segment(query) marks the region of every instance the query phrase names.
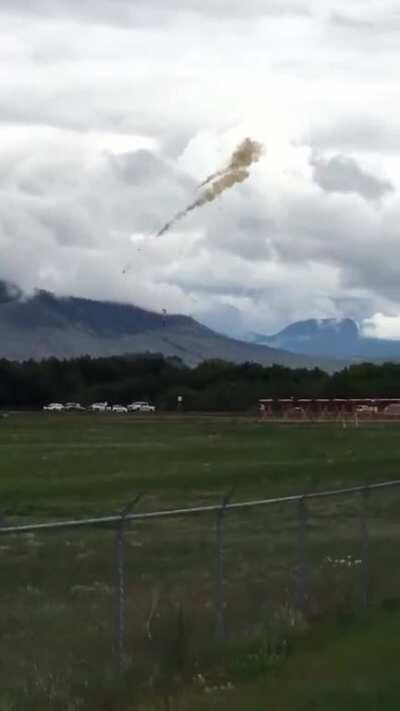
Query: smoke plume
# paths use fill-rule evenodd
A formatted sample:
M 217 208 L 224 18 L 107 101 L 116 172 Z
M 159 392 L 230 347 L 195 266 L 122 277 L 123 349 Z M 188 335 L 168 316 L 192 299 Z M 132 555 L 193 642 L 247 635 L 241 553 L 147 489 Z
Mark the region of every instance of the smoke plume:
M 247 168 L 253 163 L 259 160 L 263 152 L 263 148 L 262 144 L 249 138 L 245 138 L 242 142 L 236 149 L 232 155 L 227 167 L 216 172 L 210 175 L 200 184 L 200 188 L 206 185 L 217 177 L 233 171 Z
M 253 163 L 259 160 L 263 152 L 263 148 L 262 144 L 247 137 L 236 149 L 232 155 L 227 167 L 214 173 L 206 178 L 200 186 L 201 187 L 208 185 L 207 189 L 203 191 L 197 200 L 190 205 L 184 210 L 179 212 L 169 221 L 163 226 L 156 236 L 159 237 L 166 233 L 173 225 L 184 217 L 193 210 L 205 204 L 214 200 L 225 191 L 237 183 L 241 183 L 248 178 L 250 174 L 247 169 Z

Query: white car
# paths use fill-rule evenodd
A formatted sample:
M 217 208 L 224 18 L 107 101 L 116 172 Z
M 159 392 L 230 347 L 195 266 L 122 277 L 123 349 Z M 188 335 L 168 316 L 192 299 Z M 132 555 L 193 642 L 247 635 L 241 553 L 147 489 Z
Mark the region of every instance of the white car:
M 64 405 L 60 403 L 51 403 L 49 404 L 44 406 L 43 409 L 43 410 L 50 411 L 54 411 L 59 412 L 64 410 Z
M 356 412 L 360 414 L 375 414 L 378 412 L 378 408 L 374 406 L 362 405 L 356 407 Z
M 145 403 L 141 405 L 139 409 L 139 412 L 143 412 L 154 413 L 156 410 L 155 406 L 151 405 L 147 403 Z
M 127 407 L 120 405 L 114 405 L 112 408 L 112 412 L 124 414 L 122 413 L 128 413 L 128 411 Z
M 97 403 L 94 403 L 90 405 L 89 409 L 95 412 L 106 412 L 108 407 L 108 403 L 106 402 L 99 403 L 101 402 Z
M 130 411 L 131 412 L 140 411 L 142 406 L 144 405 L 148 405 L 149 403 L 142 401 L 135 401 L 127 406 L 129 412 Z
M 65 410 L 74 410 L 81 411 L 86 409 L 79 403 L 74 403 L 70 402 L 72 403 L 66 403 L 65 408 Z

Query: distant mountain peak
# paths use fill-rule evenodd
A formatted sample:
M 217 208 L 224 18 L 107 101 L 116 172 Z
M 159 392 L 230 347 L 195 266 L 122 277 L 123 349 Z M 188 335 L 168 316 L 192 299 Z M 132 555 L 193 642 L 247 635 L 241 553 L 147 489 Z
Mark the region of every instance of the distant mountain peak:
M 350 318 L 336 319 L 332 318 L 314 319 L 316 318 L 294 322 L 272 336 L 257 334 L 253 334 L 252 338 L 254 342 L 286 350 L 293 353 L 304 354 L 314 358 L 319 356 L 358 361 L 365 360 L 400 359 L 400 341 L 390 341 L 379 339 L 363 337 L 357 323 Z
M 359 328 L 355 321 L 349 318 L 341 319 L 328 318 L 322 319 L 315 319 L 315 318 L 292 323 L 274 336 L 268 336 L 274 338 L 285 335 L 298 335 L 302 337 L 309 337 L 318 334 L 325 336 L 330 333 L 336 337 L 340 335 L 352 336 L 356 338 L 359 336 Z

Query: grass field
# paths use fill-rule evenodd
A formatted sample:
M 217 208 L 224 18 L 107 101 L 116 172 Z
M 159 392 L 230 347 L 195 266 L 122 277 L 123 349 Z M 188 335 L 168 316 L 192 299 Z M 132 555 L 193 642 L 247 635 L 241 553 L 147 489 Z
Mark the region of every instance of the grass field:
M 315 489 L 390 479 L 399 475 L 400 442 L 398 425 L 363 423 L 361 427 L 343 429 L 339 423 L 321 425 L 299 424 L 286 425 L 261 423 L 251 419 L 203 418 L 174 421 L 137 421 L 134 416 L 37 415 L 13 415 L 0 421 L 0 504 L 2 512 L 10 517 L 19 516 L 40 518 L 90 514 L 118 510 L 134 492 L 144 492 L 144 505 L 150 508 L 162 504 L 186 504 L 200 500 L 218 500 L 234 485 L 236 498 L 303 492 Z
M 215 547 L 215 515 L 134 524 L 126 532 L 127 586 L 126 668 L 120 696 L 115 684 L 115 531 L 99 530 L 0 537 L 0 659 L 0 711 L 103 709 L 157 708 L 157 698 L 163 708 L 216 708 L 227 701 L 238 708 L 261 709 L 265 693 L 283 701 L 272 708 L 336 709 L 329 694 L 337 676 L 333 667 L 326 686 L 314 680 L 322 694 L 316 706 L 310 699 L 313 673 L 304 680 L 301 668 L 327 618 L 360 610 L 360 497 L 309 502 L 307 532 L 307 615 L 300 613 L 295 603 L 299 572 L 296 507 L 282 505 L 252 511 L 228 512 L 225 527 L 225 581 L 227 645 L 223 650 L 214 645 Z M 116 512 L 137 492 L 142 491 L 141 510 L 219 501 L 233 485 L 235 500 L 297 493 L 397 478 L 400 449 L 400 430 L 397 425 L 362 423 L 360 427 L 341 428 L 340 423 L 282 425 L 241 418 L 190 418 L 142 421 L 130 416 L 16 414 L 0 420 L 0 505 L 4 521 L 46 520 Z M 370 540 L 370 595 L 373 608 L 399 597 L 400 492 L 392 490 L 372 495 L 368 504 Z M 331 641 L 334 650 L 344 643 L 335 626 L 318 639 Z M 370 634 L 356 625 L 355 639 Z M 381 613 L 374 620 L 379 638 Z M 399 625 L 399 615 L 392 613 L 393 625 Z M 340 653 L 323 649 L 328 658 Z M 278 688 L 288 689 L 285 701 Z M 377 680 L 385 681 L 383 666 Z M 208 693 L 199 681 L 205 676 Z M 303 700 L 299 689 L 305 681 Z M 289 646 L 296 651 L 287 658 Z M 382 628 L 393 629 L 386 620 Z
M 196 709 L 224 709 L 227 703 L 232 711 L 393 711 L 399 707 L 400 683 L 397 663 L 400 631 L 400 615 L 398 610 L 377 611 L 367 618 L 341 617 L 319 625 L 299 641 L 289 658 L 277 663 L 262 677 L 252 682 L 243 683 L 230 690 L 212 692 L 212 701 L 207 697 L 211 694 L 206 692 L 204 702 L 197 702 Z

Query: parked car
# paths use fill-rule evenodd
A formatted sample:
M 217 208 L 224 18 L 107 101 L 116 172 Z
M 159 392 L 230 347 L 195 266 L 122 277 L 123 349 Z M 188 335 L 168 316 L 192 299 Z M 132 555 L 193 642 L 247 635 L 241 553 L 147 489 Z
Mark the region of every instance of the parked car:
M 65 409 L 63 404 L 59 403 L 51 403 L 49 404 L 44 406 L 43 409 L 43 410 L 50 411 L 62 411 Z
M 378 412 L 378 408 L 376 406 L 360 405 L 356 407 L 356 412 L 360 414 L 375 414 Z
M 154 413 L 156 410 L 155 406 L 151 405 L 147 403 L 143 403 L 140 407 L 139 410 L 139 412 L 143 412 Z
M 389 404 L 384 408 L 383 412 L 385 415 L 396 416 L 400 416 L 400 403 L 393 403 Z
M 94 403 L 89 406 L 89 410 L 96 412 L 106 412 L 108 408 L 108 403 L 106 402 L 100 402 L 98 403 Z
M 65 410 L 74 410 L 81 411 L 86 409 L 79 403 L 76 403 L 70 402 L 65 404 Z
M 155 412 L 156 408 L 152 405 L 146 401 L 138 401 L 128 405 L 128 410 L 131 412 Z
M 128 411 L 127 407 L 120 405 L 115 405 L 111 407 L 112 412 L 124 414 L 122 413 L 128 413 Z
M 143 405 L 147 405 L 150 404 L 146 401 L 135 401 L 127 406 L 129 412 L 130 411 L 131 412 L 140 411 L 140 410 Z

